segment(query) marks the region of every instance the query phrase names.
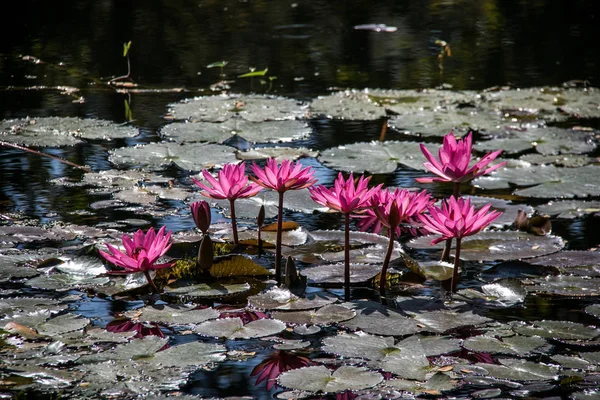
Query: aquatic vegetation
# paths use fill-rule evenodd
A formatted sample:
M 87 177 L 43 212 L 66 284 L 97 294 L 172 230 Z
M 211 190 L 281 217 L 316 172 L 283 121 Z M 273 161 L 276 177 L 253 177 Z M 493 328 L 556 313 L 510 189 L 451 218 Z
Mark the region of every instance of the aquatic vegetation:
M 284 193 L 289 190 L 298 190 L 310 187 L 318 180 L 313 177 L 314 171 L 310 168 L 303 168 L 300 163 L 293 163 L 288 160 L 283 160 L 279 166 L 276 160 L 271 158 L 267 160 L 264 168 L 260 168 L 257 164 L 253 164 L 251 168 L 256 177 L 250 177 L 254 182 L 262 187 L 276 191 L 279 197 L 278 206 L 276 250 L 275 263 L 275 271 L 277 283 L 281 283 L 281 237 L 282 233 Z
M 164 256 L 171 246 L 170 242 L 171 230 L 165 234 L 165 227 L 163 226 L 155 233 L 154 228 L 150 228 L 145 234 L 141 229 L 134 233 L 133 239 L 127 235 L 123 235 L 122 242 L 126 252 L 124 253 L 117 248 L 107 243 L 108 252 L 100 250 L 99 254 L 111 263 L 123 269 L 121 270 L 112 270 L 108 273 L 119 274 L 126 274 L 142 272 L 154 291 L 158 293 L 158 289 L 155 285 L 150 275 L 150 271 L 164 268 L 168 268 L 172 266 L 174 262 L 169 262 L 158 264 L 156 263 L 160 257 Z
M 345 239 L 344 243 L 345 255 L 344 289 L 346 302 L 350 300 L 350 215 L 355 212 L 359 212 L 371 205 L 370 201 L 373 194 L 380 190 L 383 185 L 368 189 L 369 177 L 361 176 L 355 184 L 353 174 L 350 174 L 346 181 L 341 172 L 335 181 L 333 188 L 329 189 L 321 185 L 309 189 L 311 193 L 311 198 L 316 202 L 331 209 L 343 213 L 345 220 Z
M 210 186 L 205 185 L 202 181 L 192 177 L 192 181 L 204 191 L 200 192 L 205 196 L 215 199 L 226 199 L 230 202 L 231 220 L 234 244 L 239 244 L 235 210 L 235 200 L 239 198 L 246 198 L 254 196 L 264 188 L 255 183 L 249 183 L 245 170 L 246 169 L 245 162 L 236 165 L 228 163 L 219 171 L 216 179 L 206 170 L 202 171 L 203 176 L 208 182 Z

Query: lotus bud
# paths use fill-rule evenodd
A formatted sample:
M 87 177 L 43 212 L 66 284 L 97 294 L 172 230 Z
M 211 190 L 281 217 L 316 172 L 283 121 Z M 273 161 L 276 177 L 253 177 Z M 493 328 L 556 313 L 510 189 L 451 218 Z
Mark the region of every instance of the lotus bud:
M 209 204 L 205 201 L 199 201 L 191 204 L 191 212 L 195 223 L 198 229 L 200 229 L 205 236 L 210 226 L 211 220 L 211 213 Z
M 394 199 L 391 205 L 389 217 L 389 224 L 391 229 L 394 229 L 399 225 L 400 221 L 400 213 L 398 208 L 398 204 L 396 199 Z
M 262 227 L 264 223 L 265 215 L 265 209 L 264 205 L 261 205 L 257 218 L 257 223 L 258 227 Z

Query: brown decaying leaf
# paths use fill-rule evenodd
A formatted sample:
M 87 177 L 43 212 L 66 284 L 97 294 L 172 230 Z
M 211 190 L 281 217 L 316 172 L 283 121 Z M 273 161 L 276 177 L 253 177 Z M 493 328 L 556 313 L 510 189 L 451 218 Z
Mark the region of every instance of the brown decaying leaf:
M 288 231 L 297 229 L 299 226 L 296 222 L 292 221 L 284 221 L 282 225 L 282 231 Z M 262 231 L 269 232 L 276 232 L 277 230 L 277 223 L 273 223 L 262 228 Z
M 552 229 L 551 224 L 550 217 L 547 215 L 535 215 L 531 217 L 531 218 L 527 216 L 526 212 L 519 210 L 515 219 L 513 223 L 513 227 L 520 231 L 528 232 L 540 236 L 544 236 L 550 234 Z

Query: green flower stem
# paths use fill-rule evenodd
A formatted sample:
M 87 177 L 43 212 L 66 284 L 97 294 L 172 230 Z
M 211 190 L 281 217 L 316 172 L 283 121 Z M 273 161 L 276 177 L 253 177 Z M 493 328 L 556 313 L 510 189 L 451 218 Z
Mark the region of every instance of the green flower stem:
M 144 274 L 154 293 L 159 293 L 159 291 L 152 279 L 148 270 L 146 270 L 145 269 Z
M 387 272 L 393 249 L 394 245 L 394 236 L 395 228 L 389 228 L 389 243 L 387 252 L 385 257 L 380 275 L 380 286 L 379 290 L 381 299 L 385 297 Z
M 281 283 L 281 247 L 282 237 L 283 215 L 283 198 L 284 192 L 279 192 L 278 215 L 277 225 L 276 246 L 275 266 L 276 274 L 276 280 L 278 285 L 282 284 Z
M 230 200 L 231 219 L 231 223 L 233 234 L 233 239 L 235 245 L 239 244 L 237 226 L 236 217 L 235 212 L 234 199 Z
M 447 262 L 449 261 L 450 257 L 450 252 L 452 245 L 452 238 L 446 240 L 444 249 L 442 255 L 441 260 Z M 458 182 L 454 182 L 453 185 L 453 195 L 455 199 L 458 199 L 460 192 L 460 183 Z
M 456 287 L 458 282 L 459 276 L 458 278 L 458 273 L 460 262 L 461 241 L 461 237 L 457 238 L 455 254 L 454 266 L 451 287 L 451 292 L 454 293 L 456 292 Z
M 344 281 L 344 291 L 345 301 L 347 302 L 351 301 L 350 296 L 350 214 L 346 212 L 345 217 L 345 235 L 344 248 L 345 258 Z

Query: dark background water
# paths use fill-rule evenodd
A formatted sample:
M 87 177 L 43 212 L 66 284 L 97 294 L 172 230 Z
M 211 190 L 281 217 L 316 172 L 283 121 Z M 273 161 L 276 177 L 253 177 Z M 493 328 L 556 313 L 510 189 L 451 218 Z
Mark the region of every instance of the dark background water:
M 134 124 L 141 132 L 135 139 L 91 143 L 46 151 L 97 170 L 110 169 L 106 152 L 113 148 L 159 140 L 158 131 L 167 122 L 163 117 L 170 102 L 210 92 L 210 86 L 221 80 L 219 68 L 207 69 L 208 64 L 222 60 L 229 61 L 223 72 L 233 92 L 267 92 L 267 85 L 236 77 L 252 68 L 268 69 L 268 76 L 277 77 L 270 92 L 306 101 L 337 88 L 377 88 L 395 89 L 437 87 L 443 84 L 457 90 L 469 89 L 478 90 L 497 85 L 521 87 L 559 85 L 568 80 L 587 81 L 592 87 L 600 84 L 599 18 L 596 1 L 528 0 L 293 1 L 171 0 L 160 1 L 122 0 L 66 1 L 22 0 L 11 4 L 0 25 L 0 115 L 3 119 L 48 116 L 80 116 L 126 122 L 124 99 L 130 103 Z M 45 158 L 0 146 L 0 213 L 20 212 L 44 222 L 55 220 L 92 225 L 129 216 L 108 210 L 82 217 L 70 211 L 83 208 L 100 198 L 81 189 L 58 187 L 48 181 L 60 177 L 81 178 L 82 172 Z M 216 373 L 199 372 L 190 392 L 219 396 L 239 394 L 242 386 L 255 396 L 265 396 L 264 388 L 251 385 L 248 371 L 261 359 L 255 359 L 249 364 L 223 363 Z M 380 123 L 343 122 L 318 119 L 310 122 L 315 134 L 302 144 L 317 149 L 364 140 L 375 140 L 379 137 Z M 554 221 L 554 232 L 568 240 L 571 248 L 583 249 L 599 245 L 600 237 L 591 217 L 574 221 Z M 122 55 L 123 43 L 131 41 L 131 76 L 141 89 L 179 89 L 162 91 L 122 94 L 105 84 L 110 78 L 125 74 L 128 66 Z M 401 168 L 393 175 L 375 178 L 390 184 L 413 185 L 415 173 Z M 82 304 L 85 315 L 107 317 L 103 301 Z M 452 51 L 440 72 L 436 40 L 446 40 Z M 376 32 L 353 29 L 355 25 L 378 23 L 398 28 L 395 32 Z M 151 222 L 175 230 L 190 229 L 192 224 L 175 219 Z M 302 161 L 317 168 L 326 185 L 336 175 L 313 159 Z M 305 221 L 309 229 L 340 222 L 333 216 Z M 536 318 L 552 316 L 546 305 L 529 304 Z M 72 95 L 61 94 L 62 86 L 76 87 L 79 91 Z M 184 173 L 170 171 L 174 177 L 186 178 Z M 443 195 L 448 188 L 434 188 Z M 390 131 L 389 140 L 399 134 Z

